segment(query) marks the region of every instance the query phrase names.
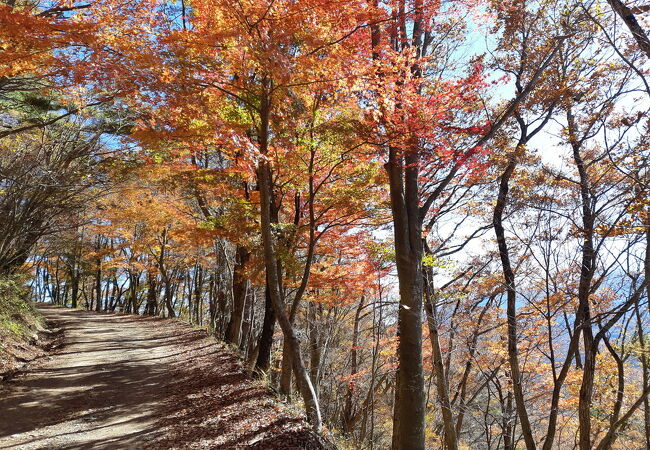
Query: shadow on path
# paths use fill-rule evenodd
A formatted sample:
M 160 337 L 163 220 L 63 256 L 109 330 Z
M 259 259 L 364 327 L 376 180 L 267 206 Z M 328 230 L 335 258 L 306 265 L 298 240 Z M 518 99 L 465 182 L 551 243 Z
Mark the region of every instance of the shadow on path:
M 165 384 L 168 377 L 168 368 L 163 361 L 169 354 L 171 343 L 179 340 L 173 335 L 166 339 L 150 337 L 142 319 L 134 316 L 107 315 L 47 306 L 39 308 L 48 320 L 65 329 L 63 349 L 26 375 L 20 376 L 0 387 L 0 448 L 28 449 L 33 448 L 122 448 L 135 446 L 154 431 L 160 399 L 160 386 Z
M 249 448 L 270 449 L 323 449 L 320 438 L 314 435 L 301 417 L 277 401 L 267 388 L 247 375 L 238 356 L 202 331 L 176 321 L 125 315 L 105 314 L 46 306 L 40 306 L 46 319 L 65 329 L 63 347 L 30 372 L 0 386 L 0 449 L 173 449 L 198 448 L 221 449 Z

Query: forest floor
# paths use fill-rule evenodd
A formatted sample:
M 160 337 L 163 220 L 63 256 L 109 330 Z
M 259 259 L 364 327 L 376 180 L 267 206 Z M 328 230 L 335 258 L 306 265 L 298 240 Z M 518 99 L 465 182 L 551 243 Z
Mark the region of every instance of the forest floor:
M 86 449 L 145 448 L 176 449 L 193 448 L 225 449 L 244 448 L 267 449 L 322 449 L 323 445 L 298 414 L 277 401 L 268 388 L 248 377 L 239 358 L 221 343 L 198 330 L 178 321 L 129 315 L 105 314 L 40 305 L 39 309 L 51 327 L 63 328 L 63 344 L 55 352 L 32 363 L 28 370 L 0 384 L 0 449 Z

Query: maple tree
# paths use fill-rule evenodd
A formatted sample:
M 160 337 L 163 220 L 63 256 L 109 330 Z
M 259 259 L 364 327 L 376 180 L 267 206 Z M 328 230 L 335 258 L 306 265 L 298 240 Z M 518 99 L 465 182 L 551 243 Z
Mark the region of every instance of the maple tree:
M 588 4 L 572 1 L 492 2 L 277 0 L 206 0 L 27 4 L 18 0 L 0 4 L 0 234 L 0 276 L 31 271 L 32 298 L 88 309 L 180 318 L 204 327 L 239 351 L 247 369 L 291 401 L 295 387 L 313 428 L 357 448 L 599 448 L 650 445 L 650 364 L 647 357 L 649 251 L 648 204 L 647 36 L 643 31 L 645 8 L 616 1 Z

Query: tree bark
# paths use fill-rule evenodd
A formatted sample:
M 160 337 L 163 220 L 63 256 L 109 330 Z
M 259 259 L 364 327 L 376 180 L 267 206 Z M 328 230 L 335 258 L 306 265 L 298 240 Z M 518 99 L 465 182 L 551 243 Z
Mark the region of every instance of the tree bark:
M 276 316 L 271 297 L 268 282 L 268 277 L 266 277 L 265 290 L 265 305 L 262 331 L 258 343 L 258 353 L 254 372 L 260 375 L 269 371 L 271 360 L 271 353 L 273 345 L 273 338 L 276 320 Z M 279 222 L 279 207 L 276 205 L 274 192 L 271 192 L 272 197 L 270 203 L 270 221 L 274 224 Z M 278 276 L 282 278 L 282 265 L 278 262 L 277 266 Z
M 607 0 L 614 11 L 619 15 L 630 31 L 638 45 L 640 50 L 644 52 L 650 60 L 650 39 L 637 20 L 632 10 L 625 5 L 621 0 Z
M 258 344 L 258 353 L 255 370 L 258 374 L 267 373 L 270 367 L 272 346 L 273 346 L 273 337 L 276 318 L 267 282 L 265 289 L 265 311 L 262 330 Z
M 262 156 L 258 168 L 258 177 L 261 205 L 260 224 L 264 254 L 264 260 L 271 299 L 291 357 L 298 387 L 305 405 L 308 420 L 316 432 L 320 432 L 322 424 L 321 416 L 317 398 L 303 362 L 300 346 L 300 342 L 284 309 L 279 276 L 277 269 L 277 260 L 270 216 L 271 211 L 272 183 L 271 168 L 267 156 L 268 149 L 269 127 L 270 101 L 268 91 L 268 81 L 263 81 L 263 87 L 264 91 L 261 96 L 259 133 L 258 135 L 260 152 Z
M 579 149 L 581 145 L 576 136 L 576 126 L 570 108 L 567 113 L 569 140 L 572 147 L 574 162 L 578 170 L 581 205 L 582 209 L 582 230 L 583 237 L 579 285 L 578 290 L 578 307 L 576 320 L 577 324 L 576 332 L 580 331 L 583 339 L 584 356 L 583 375 L 579 397 L 578 413 L 579 425 L 579 449 L 584 450 L 592 449 L 591 434 L 591 405 L 593 394 L 596 359 L 596 348 L 594 339 L 589 299 L 591 291 L 591 285 L 595 270 L 596 255 L 594 245 L 594 229 L 595 219 L 592 207 L 592 198 L 587 171 Z
M 342 428 L 344 433 L 348 434 L 352 432 L 356 414 L 355 414 L 353 402 L 356 383 L 355 381 L 351 379 L 348 383 L 346 393 L 344 407 L 342 414 Z M 352 336 L 352 344 L 350 358 L 350 377 L 353 378 L 358 373 L 358 349 L 357 351 L 359 337 L 360 317 L 362 309 L 363 311 L 365 297 L 361 297 L 361 299 L 355 313 Z
M 422 262 L 423 251 L 422 240 L 422 221 L 420 216 L 418 191 L 419 155 L 417 149 L 413 148 L 404 156 L 395 148 L 390 148 L 387 168 L 390 185 L 390 196 L 395 239 L 396 261 L 400 299 L 398 318 L 399 339 L 398 348 L 398 356 L 399 364 L 397 380 L 394 422 L 393 432 L 396 436 L 393 440 L 393 448 L 401 450 L 411 450 L 424 449 L 425 433 L 425 395 L 422 356 L 422 295 L 423 291 Z
M 145 308 L 144 314 L 152 316 L 156 315 L 158 311 L 157 299 L 157 295 L 156 278 L 150 271 L 147 275 L 148 280 L 147 301 Z
M 241 334 L 247 295 L 247 280 L 242 272 L 250 258 L 250 252 L 242 246 L 238 246 L 236 250 L 235 261 L 232 278 L 233 308 L 231 316 L 225 336 L 225 341 L 234 345 L 239 346 L 241 342 Z
M 280 378 L 279 383 L 279 391 L 282 396 L 288 399 L 291 397 L 292 389 L 291 390 L 292 374 L 292 363 L 290 354 L 291 352 L 288 347 L 288 343 L 285 341 L 283 341 L 282 353 L 281 366 Z
M 320 366 L 322 355 L 320 337 L 320 331 L 317 322 L 317 309 L 319 305 L 310 302 L 309 307 L 309 350 L 310 358 L 309 369 L 310 377 L 317 397 L 319 393 Z
M 73 268 L 73 273 L 71 279 L 72 286 L 71 291 L 71 306 L 73 309 L 77 308 L 78 304 L 79 280 L 79 275 L 77 267 Z
M 510 260 L 509 250 L 503 225 L 503 216 L 508 197 L 510 179 L 516 166 L 516 152 L 511 157 L 500 179 L 498 197 L 493 216 L 493 224 L 497 240 L 504 278 L 504 282 L 507 295 L 507 345 L 515 405 L 520 422 L 525 443 L 527 450 L 534 450 L 536 446 L 526 408 L 522 385 L 522 376 L 519 364 L 517 341 L 516 283 Z
M 445 443 L 448 450 L 458 450 L 458 445 L 457 438 L 453 414 L 449 397 L 449 390 L 446 371 L 443 362 L 442 353 L 440 348 L 438 327 L 434 302 L 434 298 L 432 282 L 432 270 L 428 268 L 423 271 L 426 276 L 424 281 L 425 291 L 425 307 L 432 349 L 433 365 L 435 376 L 436 389 L 443 419 L 443 424 Z
M 203 268 L 198 262 L 195 269 L 194 286 L 194 299 L 195 303 L 194 307 L 195 309 L 194 313 L 195 323 L 201 325 L 203 324 L 202 309 L 203 300 L 202 299 L 203 273 Z M 190 312 L 190 316 L 193 314 Z
M 102 310 L 102 295 L 101 278 L 102 274 L 101 267 L 101 259 L 96 259 L 96 273 L 95 286 L 96 298 L 95 311 L 98 312 Z

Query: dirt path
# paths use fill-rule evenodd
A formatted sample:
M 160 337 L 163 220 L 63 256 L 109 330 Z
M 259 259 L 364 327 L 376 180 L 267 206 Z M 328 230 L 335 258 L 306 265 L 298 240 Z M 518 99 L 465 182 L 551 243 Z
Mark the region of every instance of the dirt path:
M 115 448 L 136 447 L 152 432 L 160 396 L 159 387 L 168 369 L 163 359 L 169 352 L 169 341 L 150 336 L 137 318 L 130 316 L 106 315 L 44 306 L 42 310 L 48 321 L 53 321 L 65 329 L 64 348 L 25 376 L 18 377 L 0 389 L 0 448 L 30 449 L 35 448 Z
M 179 322 L 147 317 L 97 313 L 46 306 L 39 308 L 49 321 L 64 329 L 64 345 L 59 351 L 34 365 L 31 371 L 0 385 L 0 449 L 184 449 L 188 448 L 231 449 L 237 448 L 280 449 L 321 449 L 323 441 L 313 434 L 300 415 L 278 402 L 266 387 L 250 378 L 242 367 L 239 357 L 204 332 Z

